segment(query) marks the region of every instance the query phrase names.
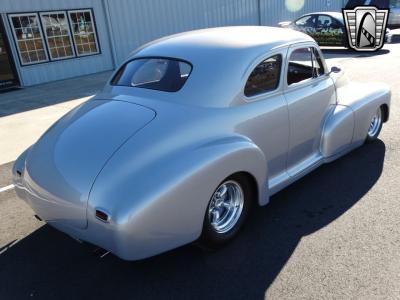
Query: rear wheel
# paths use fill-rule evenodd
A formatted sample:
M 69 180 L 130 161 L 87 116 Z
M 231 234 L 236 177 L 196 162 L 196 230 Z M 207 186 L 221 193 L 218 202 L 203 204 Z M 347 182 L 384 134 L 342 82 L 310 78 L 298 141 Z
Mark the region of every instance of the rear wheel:
M 232 239 L 238 232 L 242 226 L 250 210 L 252 199 L 254 192 L 249 178 L 240 174 L 239 174 L 228 177 L 220 184 L 214 192 L 208 204 L 205 216 L 202 235 L 200 239 L 200 245 L 209 249 L 214 249 L 222 245 Z
M 366 142 L 371 142 L 375 140 L 376 140 L 379 135 L 383 125 L 383 117 L 382 107 L 379 107 L 373 117 L 372 117 L 371 121 L 367 134 Z

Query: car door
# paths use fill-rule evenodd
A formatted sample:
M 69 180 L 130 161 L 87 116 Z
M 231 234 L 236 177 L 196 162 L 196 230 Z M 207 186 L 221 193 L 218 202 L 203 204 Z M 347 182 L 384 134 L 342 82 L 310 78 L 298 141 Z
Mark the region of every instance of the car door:
M 289 146 L 289 150 L 287 164 L 287 171 L 290 176 L 294 176 L 306 168 L 317 162 L 321 158 L 320 149 L 321 134 L 325 120 L 336 104 L 336 96 L 333 82 L 330 77 L 326 74 L 327 70 L 322 55 L 315 45 L 311 43 L 309 44 L 302 44 L 293 46 L 289 49 L 286 67 L 286 83 L 284 95 L 288 105 L 290 129 Z
M 245 76 L 246 80 L 244 91 L 245 101 L 248 103 L 240 108 L 241 114 L 247 114 L 251 115 L 248 121 L 237 127 L 239 131 L 250 138 L 264 153 L 267 161 L 267 174 L 270 186 L 286 175 L 287 154 L 289 146 L 289 128 L 287 104 L 283 93 L 285 60 L 287 53 L 287 48 L 277 50 L 257 60 L 249 68 Z
M 341 46 L 345 45 L 345 37 L 343 24 L 342 26 L 339 21 L 332 17 L 328 15 L 318 15 L 317 22 L 317 32 L 318 38 L 316 38 L 317 42 L 320 46 Z

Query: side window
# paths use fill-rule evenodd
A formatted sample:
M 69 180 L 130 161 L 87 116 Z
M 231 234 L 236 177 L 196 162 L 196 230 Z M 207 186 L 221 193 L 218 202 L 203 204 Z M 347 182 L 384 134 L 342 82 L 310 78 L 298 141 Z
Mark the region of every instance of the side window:
M 302 27 L 315 27 L 315 20 L 314 16 L 306 16 L 301 18 L 296 21 L 295 20 L 295 25 Z
M 335 19 L 329 16 L 325 15 L 320 15 L 318 18 L 318 28 L 325 31 L 337 30 L 337 29 L 341 28 L 341 26 L 339 22 Z
M 287 81 L 288 85 L 294 84 L 302 81 L 307 80 L 313 77 L 313 68 L 312 59 L 313 61 L 312 49 L 309 47 L 305 48 L 300 48 L 293 51 L 290 56 L 288 68 Z
M 317 27 L 321 29 L 328 29 L 332 27 L 333 21 L 331 17 L 326 15 L 320 15 L 319 14 L 317 23 L 318 23 Z
M 280 76 L 281 72 L 282 59 L 281 55 L 275 55 L 265 60 L 258 65 L 253 71 L 249 77 L 245 87 L 245 91 L 244 92 L 247 97 L 255 96 L 255 95 L 275 90 L 279 85 Z
M 325 74 L 325 72 L 323 62 L 321 57 L 320 54 L 316 48 L 312 48 L 313 54 L 313 61 L 314 77 L 318 77 Z

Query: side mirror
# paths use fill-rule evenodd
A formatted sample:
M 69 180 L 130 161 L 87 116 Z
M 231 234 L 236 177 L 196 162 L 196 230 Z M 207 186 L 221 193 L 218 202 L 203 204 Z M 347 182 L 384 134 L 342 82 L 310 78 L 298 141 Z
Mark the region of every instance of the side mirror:
M 328 74 L 335 73 L 340 73 L 341 71 L 341 69 L 339 67 L 333 66 Z

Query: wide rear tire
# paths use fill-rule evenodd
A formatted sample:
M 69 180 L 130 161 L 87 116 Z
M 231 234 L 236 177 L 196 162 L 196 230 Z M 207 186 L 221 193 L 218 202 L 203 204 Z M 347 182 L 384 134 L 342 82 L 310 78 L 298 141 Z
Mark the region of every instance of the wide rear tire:
M 250 211 L 254 197 L 255 192 L 250 180 L 247 176 L 240 174 L 235 174 L 225 179 L 217 188 L 212 195 L 206 210 L 203 226 L 202 234 L 199 240 L 199 244 L 202 248 L 211 249 L 216 249 L 234 238 L 238 233 L 242 227 Z

